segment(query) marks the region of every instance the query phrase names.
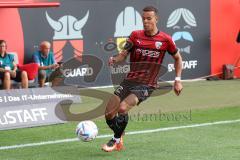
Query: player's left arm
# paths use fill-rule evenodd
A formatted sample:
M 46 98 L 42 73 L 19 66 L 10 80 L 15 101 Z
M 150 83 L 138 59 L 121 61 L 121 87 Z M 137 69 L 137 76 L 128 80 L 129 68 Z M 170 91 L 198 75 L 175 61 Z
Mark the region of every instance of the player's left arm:
M 176 54 L 172 55 L 172 56 L 175 61 L 175 63 L 174 64 L 176 77 L 174 83 L 174 91 L 177 96 L 179 96 L 183 88 L 181 81 L 182 65 L 182 58 L 180 52 L 179 54 L 179 50 Z

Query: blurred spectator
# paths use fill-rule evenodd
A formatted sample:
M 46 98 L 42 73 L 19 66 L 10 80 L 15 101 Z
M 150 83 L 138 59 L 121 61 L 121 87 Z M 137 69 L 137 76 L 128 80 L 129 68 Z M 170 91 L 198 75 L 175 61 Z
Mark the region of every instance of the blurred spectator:
M 36 51 L 33 55 L 33 61 L 39 65 L 38 78 L 39 86 L 42 87 L 44 86 L 45 82 L 49 82 L 50 75 L 51 75 L 54 70 L 59 68 L 60 67 L 59 64 L 56 63 L 53 52 L 51 50 L 50 52 L 51 46 L 51 45 L 48 41 L 45 41 L 41 42 L 39 51 Z M 57 82 L 57 79 L 53 79 L 52 84 L 54 87 Z
M 2 81 L 3 88 L 8 90 L 11 89 L 11 80 L 13 80 L 17 82 L 21 82 L 22 89 L 23 88 L 28 88 L 28 79 L 27 72 L 18 70 L 17 66 L 14 59 L 14 55 L 13 54 L 9 54 L 5 51 L 7 51 L 7 44 L 5 40 L 0 40 L 0 78 Z

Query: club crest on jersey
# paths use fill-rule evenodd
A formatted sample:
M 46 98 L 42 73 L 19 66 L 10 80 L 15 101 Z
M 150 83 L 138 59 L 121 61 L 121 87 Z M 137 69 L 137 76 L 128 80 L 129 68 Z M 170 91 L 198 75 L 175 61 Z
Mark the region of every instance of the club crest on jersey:
M 160 49 L 162 45 L 162 42 L 158 42 L 160 41 L 156 42 L 155 41 L 155 45 L 156 49 Z

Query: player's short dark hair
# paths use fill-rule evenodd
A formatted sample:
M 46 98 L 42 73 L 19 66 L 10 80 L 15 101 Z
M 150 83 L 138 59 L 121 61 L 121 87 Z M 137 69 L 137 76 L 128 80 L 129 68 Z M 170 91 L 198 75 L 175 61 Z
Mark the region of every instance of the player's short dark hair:
M 143 9 L 144 12 L 148 12 L 152 11 L 156 14 L 154 15 L 158 15 L 158 9 L 152 6 L 147 6 L 144 8 Z
M 6 45 L 6 41 L 4 40 L 0 40 L 0 44 L 1 44 L 5 43 Z

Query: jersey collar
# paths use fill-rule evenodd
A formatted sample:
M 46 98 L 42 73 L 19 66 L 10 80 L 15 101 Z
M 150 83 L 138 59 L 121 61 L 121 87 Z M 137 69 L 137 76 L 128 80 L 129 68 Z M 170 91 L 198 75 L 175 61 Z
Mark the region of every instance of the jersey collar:
M 0 56 L 1 58 L 5 58 L 7 55 L 6 51 L 3 57 L 2 56 L 1 54 Z
M 40 50 L 39 53 L 40 51 L 40 56 L 45 59 L 48 57 L 49 53 L 48 54 L 47 56 L 44 56 Z
M 145 32 L 144 30 L 144 35 L 147 37 L 153 37 L 159 34 L 160 33 L 159 29 L 158 32 L 155 34 L 151 36 L 150 36 L 145 33 Z

